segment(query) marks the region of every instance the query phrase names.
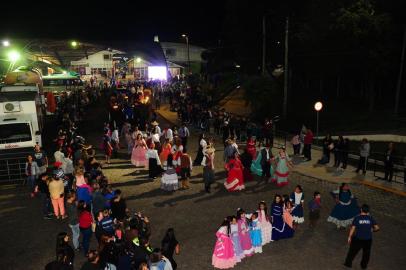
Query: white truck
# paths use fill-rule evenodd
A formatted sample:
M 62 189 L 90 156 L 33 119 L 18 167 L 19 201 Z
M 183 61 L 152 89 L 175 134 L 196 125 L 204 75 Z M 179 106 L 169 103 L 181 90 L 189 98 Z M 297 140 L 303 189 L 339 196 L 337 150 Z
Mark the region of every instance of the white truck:
M 44 123 L 45 101 L 42 88 L 42 78 L 40 72 L 35 69 L 25 67 L 21 67 L 16 70 L 6 75 L 5 83 L 0 90 L 0 153 L 11 152 L 23 152 L 32 151 L 34 146 L 38 144 L 42 147 L 42 141 L 41 136 Z

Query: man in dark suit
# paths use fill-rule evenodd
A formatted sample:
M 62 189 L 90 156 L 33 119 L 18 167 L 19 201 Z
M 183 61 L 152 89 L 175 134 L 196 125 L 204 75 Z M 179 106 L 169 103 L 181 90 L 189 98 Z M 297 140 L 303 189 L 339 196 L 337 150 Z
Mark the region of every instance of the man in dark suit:
M 270 174 L 270 169 L 271 163 L 270 163 L 273 156 L 270 148 L 270 144 L 268 142 L 265 147 L 261 151 L 261 160 L 262 176 L 262 180 L 268 181 L 271 175 Z

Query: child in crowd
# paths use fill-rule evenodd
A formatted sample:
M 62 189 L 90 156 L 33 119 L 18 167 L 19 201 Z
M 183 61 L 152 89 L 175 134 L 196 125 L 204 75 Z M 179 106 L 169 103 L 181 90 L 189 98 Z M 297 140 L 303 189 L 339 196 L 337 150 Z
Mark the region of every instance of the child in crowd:
M 253 248 L 255 253 L 262 253 L 262 236 L 261 229 L 259 225 L 258 214 L 259 213 L 255 212 L 251 214 L 249 229 L 250 227 L 250 236 Z
M 245 212 L 243 209 L 239 208 L 237 211 L 237 216 L 238 232 L 240 240 L 241 247 L 243 250 L 245 256 L 252 256 L 254 252 L 254 251 L 249 233 L 249 229 L 245 214 Z
M 289 198 L 293 205 L 292 215 L 293 219 L 293 220 L 296 224 L 300 224 L 304 222 L 304 218 L 303 207 L 304 199 L 303 190 L 301 186 L 297 185 L 294 191 L 294 192 L 291 193 L 290 198 Z
M 212 264 L 215 268 L 226 269 L 232 268 L 236 265 L 237 261 L 235 255 L 232 241 L 230 237 L 230 223 L 228 219 L 224 219 L 221 225 L 216 234 L 217 239 L 212 257 Z
M 233 216 L 228 219 L 231 220 L 230 228 L 231 232 L 231 238 L 233 243 L 234 251 L 236 258 L 237 262 L 241 262 L 241 261 L 245 256 L 243 251 L 241 247 L 240 239 L 238 231 L 238 224 L 236 216 Z
M 189 189 L 189 179 L 191 175 L 192 165 L 192 160 L 190 156 L 189 156 L 187 152 L 186 147 L 184 147 L 183 150 L 183 152 L 179 159 L 180 159 L 179 165 L 181 170 L 180 174 L 181 176 L 181 189 Z
M 320 217 L 321 203 L 321 196 L 320 192 L 316 191 L 315 190 L 313 197 L 313 198 L 309 203 L 309 227 L 314 229 Z
M 258 206 L 258 211 L 257 209 L 259 222 L 258 224 L 261 230 L 262 241 L 262 245 L 264 245 L 272 241 L 272 223 L 271 225 L 270 219 L 268 215 L 268 210 L 265 201 L 261 201 Z

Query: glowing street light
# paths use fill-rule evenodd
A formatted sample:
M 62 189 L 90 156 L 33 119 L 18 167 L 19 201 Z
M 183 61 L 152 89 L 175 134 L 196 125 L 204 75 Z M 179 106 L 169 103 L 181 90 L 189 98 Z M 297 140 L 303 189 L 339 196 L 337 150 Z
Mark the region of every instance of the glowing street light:
M 141 63 L 142 59 L 139 57 L 136 58 L 136 63 Z
M 316 123 L 316 137 L 318 143 L 319 140 L 318 136 L 319 130 L 319 112 L 322 110 L 323 106 L 322 102 L 319 101 L 314 104 L 314 108 L 316 111 L 316 118 L 317 116 Z
M 189 74 L 191 72 L 190 57 L 189 39 L 188 35 L 184 34 L 182 34 L 182 37 L 185 38 L 186 42 L 187 50 L 188 66 L 188 70 Z
M 8 54 L 8 58 L 10 61 L 10 62 L 14 63 L 19 60 L 21 56 L 19 52 L 15 51 L 10 51 Z
M 8 40 L 4 40 L 3 39 L 2 44 L 4 47 L 9 47 L 10 46 L 10 42 Z
M 78 46 L 78 42 L 74 41 L 72 41 L 71 44 L 72 47 L 75 48 Z

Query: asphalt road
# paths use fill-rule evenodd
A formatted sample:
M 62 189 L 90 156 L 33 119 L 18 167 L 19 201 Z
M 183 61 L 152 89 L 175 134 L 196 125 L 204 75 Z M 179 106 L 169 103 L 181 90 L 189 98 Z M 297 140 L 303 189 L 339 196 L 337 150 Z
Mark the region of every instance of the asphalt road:
M 249 182 L 245 191 L 237 193 L 228 193 L 222 185 L 225 178 L 222 159 L 222 146 L 217 145 L 216 182 L 210 195 L 203 192 L 202 167 L 194 168 L 190 190 L 168 193 L 159 189 L 159 179 L 152 181 L 148 180 L 144 171 L 135 169 L 130 163 L 127 155 L 123 153 L 109 165 L 104 168 L 114 187 L 122 190 L 129 206 L 132 210 L 141 211 L 150 218 L 152 225 L 152 246 L 158 246 L 167 228 L 171 227 L 175 228 L 176 235 L 181 245 L 181 254 L 175 258 L 180 269 L 197 270 L 212 269 L 211 258 L 215 240 L 215 233 L 224 216 L 235 214 L 237 208 L 241 207 L 249 211 L 256 209 L 257 203 L 262 200 L 270 203 L 275 193 L 289 194 L 297 183 L 303 186 L 306 199 L 305 205 L 313 192 L 317 190 L 321 192 L 323 205 L 320 222 L 315 230 L 307 229 L 307 221 L 296 230 L 294 238 L 271 243 L 264 247 L 264 252 L 244 260 L 234 268 L 238 269 L 345 269 L 342 265 L 348 248 L 346 243 L 347 231 L 338 231 L 333 225 L 325 222 L 334 204 L 329 194 L 338 185 L 296 174 L 291 174 L 289 186 L 278 188 L 271 184 Z M 59 231 L 70 231 L 66 223 L 62 221 L 42 219 L 39 200 L 29 198 L 28 193 L 25 187 L 0 186 L 0 205 L 1 231 L 0 262 L 3 269 L 42 269 L 45 264 L 54 258 L 55 238 Z M 404 228 L 406 224 L 406 198 L 371 189 L 361 185 L 352 185 L 352 192 L 358 198 L 360 203 L 370 203 L 372 214 L 381 226 L 381 232 L 375 233 L 369 269 L 405 269 L 406 232 Z M 84 135 L 95 145 L 99 145 L 105 116 L 102 105 L 90 110 L 86 123 L 83 127 Z M 197 139 L 193 135 L 188 146 L 194 158 L 197 148 Z M 77 256 L 77 266 L 85 260 L 80 252 Z M 354 269 L 359 269 L 360 254 L 354 262 Z

